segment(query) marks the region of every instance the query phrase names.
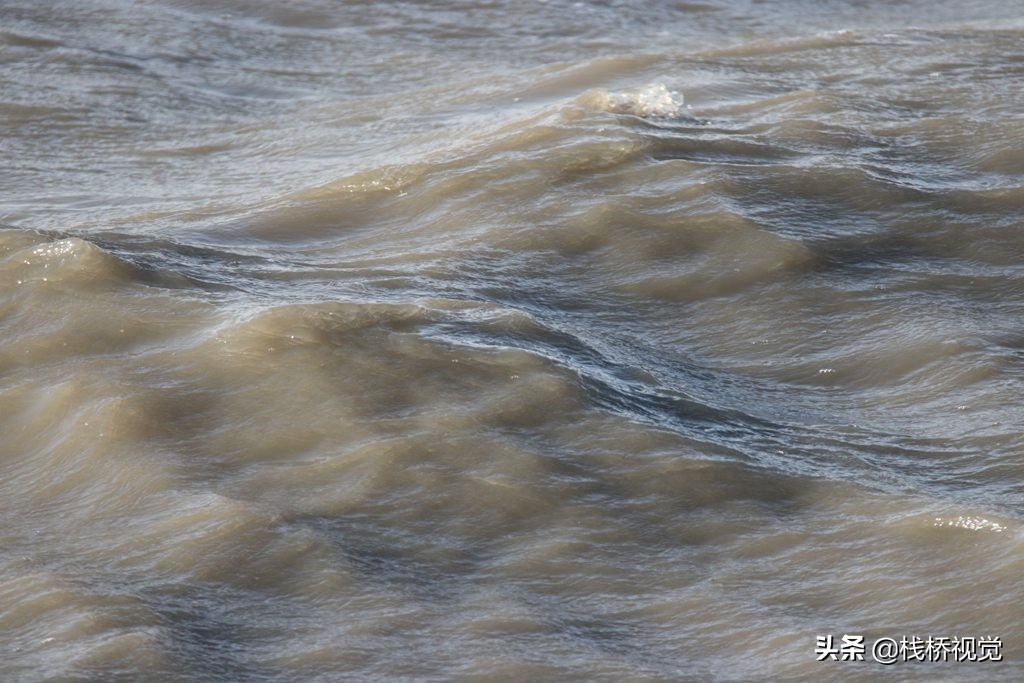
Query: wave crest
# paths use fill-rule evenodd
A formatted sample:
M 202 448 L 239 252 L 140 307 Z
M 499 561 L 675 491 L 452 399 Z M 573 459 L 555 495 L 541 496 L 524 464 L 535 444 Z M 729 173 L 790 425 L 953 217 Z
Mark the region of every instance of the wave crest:
M 615 113 L 629 114 L 647 118 L 679 118 L 685 107 L 684 95 L 680 91 L 671 90 L 663 83 L 652 83 L 642 87 L 618 92 L 597 91 L 595 104 L 600 108 Z

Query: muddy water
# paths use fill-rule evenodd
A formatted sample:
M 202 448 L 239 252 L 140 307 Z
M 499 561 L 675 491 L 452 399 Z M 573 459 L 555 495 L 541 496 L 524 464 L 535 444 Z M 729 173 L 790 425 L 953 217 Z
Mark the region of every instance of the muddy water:
M 1024 420 L 1021 415 L 1024 343 L 1024 10 L 1009 2 L 960 3 L 298 2 L 156 0 L 35 3 L 5 0 L 0 9 L 0 680 L 15 681 L 639 680 L 1020 680 L 1024 673 Z M 898 662 L 888 668 L 872 660 L 872 642 L 899 637 L 1001 637 L 1003 662 Z M 817 636 L 864 635 L 865 661 L 817 661 Z

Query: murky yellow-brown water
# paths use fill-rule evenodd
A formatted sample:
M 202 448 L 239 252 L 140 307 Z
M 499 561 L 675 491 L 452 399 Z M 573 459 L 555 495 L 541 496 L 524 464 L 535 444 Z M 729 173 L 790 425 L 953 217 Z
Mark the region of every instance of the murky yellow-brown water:
M 1024 680 L 1024 7 L 1012 2 L 461 2 L 0 0 L 0 681 L 1009 681 Z M 886 667 L 873 657 L 873 642 L 905 638 L 1001 638 L 1000 661 L 899 661 Z M 864 661 L 833 661 L 817 642 L 823 636 L 864 635 Z

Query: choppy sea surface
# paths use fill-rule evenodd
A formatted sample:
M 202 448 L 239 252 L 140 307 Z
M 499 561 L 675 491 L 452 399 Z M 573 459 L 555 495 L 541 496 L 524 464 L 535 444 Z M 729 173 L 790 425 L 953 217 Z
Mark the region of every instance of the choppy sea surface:
M 538 1 L 0 0 L 0 681 L 1022 681 L 1024 671 L 1024 6 L 1011 1 Z M 1001 638 L 1001 662 L 875 662 L 872 642 L 903 638 Z M 865 661 L 834 661 L 815 647 L 821 636 L 863 635 Z

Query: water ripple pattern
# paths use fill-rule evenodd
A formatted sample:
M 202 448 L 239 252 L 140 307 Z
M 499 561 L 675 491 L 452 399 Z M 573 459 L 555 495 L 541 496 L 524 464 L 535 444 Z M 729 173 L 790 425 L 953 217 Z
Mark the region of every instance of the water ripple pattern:
M 153 0 L 38 3 L 0 2 L 0 628 L 2 681 L 529 681 L 1020 680 L 1024 675 L 1024 427 L 1020 409 L 1024 363 L 1024 12 L 1004 2 L 606 2 Z M 816 661 L 819 635 L 1001 637 L 1003 662 L 896 663 Z

